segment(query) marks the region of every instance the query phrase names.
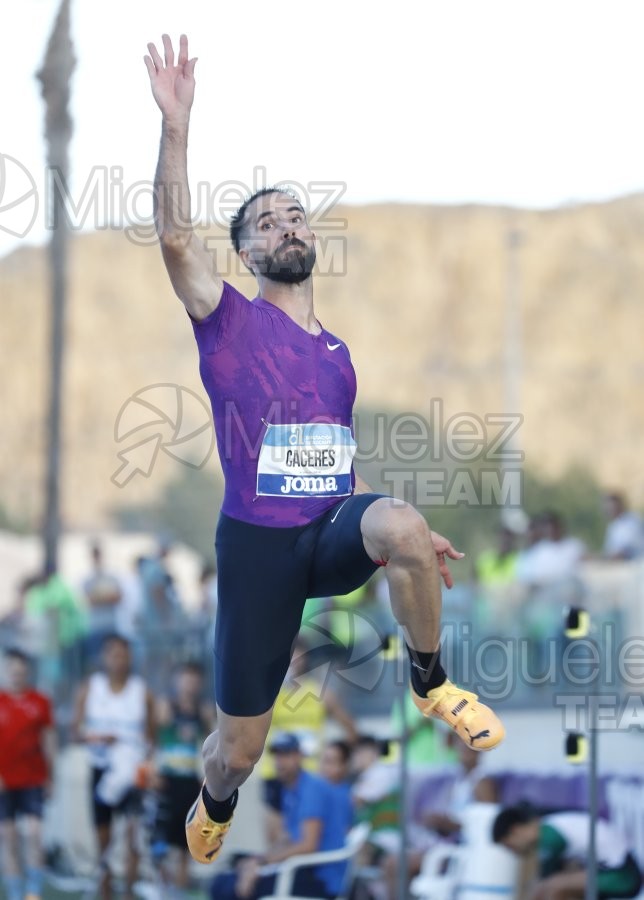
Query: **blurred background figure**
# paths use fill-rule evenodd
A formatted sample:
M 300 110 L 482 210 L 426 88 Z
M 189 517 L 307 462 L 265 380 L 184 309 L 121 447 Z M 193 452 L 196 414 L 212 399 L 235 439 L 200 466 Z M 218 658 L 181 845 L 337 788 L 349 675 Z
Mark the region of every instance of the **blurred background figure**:
M 155 554 L 139 557 L 138 570 L 142 595 L 140 626 L 137 631 L 141 653 L 141 664 L 149 686 L 156 695 L 165 691 L 174 666 L 180 658 L 185 658 L 185 647 L 183 640 L 186 635 L 187 620 L 173 576 L 168 566 L 172 545 L 168 540 L 160 540 Z
M 44 800 L 50 789 L 55 751 L 55 734 L 51 704 L 47 697 L 33 688 L 30 659 L 18 649 L 8 649 L 4 655 L 4 687 L 0 692 L 0 828 L 2 875 L 7 900 L 37 900 L 42 894 L 43 872 L 43 855 L 41 828 Z
M 585 545 L 581 540 L 566 533 L 565 524 L 561 515 L 554 511 L 546 511 L 535 517 L 530 522 L 528 536 L 528 546 L 519 556 L 517 563 L 517 576 L 519 580 L 531 587 L 539 587 L 563 580 L 577 575 L 580 563 L 587 553 Z
M 496 546 L 483 551 L 478 556 L 475 563 L 475 576 L 478 583 L 485 587 L 502 585 L 506 586 L 515 580 L 516 576 L 518 557 L 518 547 L 517 534 L 505 526 L 499 528 Z
M 201 750 L 205 738 L 215 729 L 215 709 L 212 703 L 203 700 L 204 687 L 203 668 L 197 663 L 189 662 L 180 666 L 174 677 L 171 695 L 157 702 L 157 747 L 154 784 L 156 799 L 156 814 L 152 828 L 152 855 L 161 866 L 163 880 L 169 896 L 178 895 L 187 887 L 189 879 L 189 856 L 185 835 L 185 818 L 200 789 L 202 781 Z
M 523 603 L 518 615 L 522 637 L 526 644 L 526 664 L 527 674 L 536 688 L 544 689 L 553 684 L 554 673 L 562 678 L 558 661 L 563 651 L 563 640 L 561 628 L 561 616 L 564 608 L 583 603 L 584 587 L 579 575 L 581 563 L 587 555 L 586 547 L 580 539 L 567 534 L 562 516 L 554 511 L 546 511 L 530 519 L 528 531 L 528 546 L 520 552 L 517 564 L 517 578 L 524 588 Z
M 503 524 L 498 527 L 495 544 L 484 550 L 476 557 L 473 568 L 474 595 L 471 610 L 471 620 L 477 636 L 484 634 L 512 634 L 516 631 L 517 611 L 521 602 L 523 590 L 517 579 L 520 556 L 519 541 L 520 533 Z M 538 540 L 534 534 L 530 538 L 531 546 Z M 529 528 L 528 523 L 521 520 L 522 525 Z
M 473 803 L 495 803 L 498 799 L 498 789 L 494 778 L 484 773 L 482 765 L 482 754 L 465 745 L 451 734 L 443 732 L 443 738 L 448 746 L 454 749 L 458 761 L 443 770 L 443 777 L 438 781 L 435 771 L 428 779 L 419 782 L 413 794 L 410 806 L 409 847 L 407 858 L 407 871 L 410 878 L 419 873 L 423 858 L 429 849 L 444 841 L 458 843 L 462 840 L 463 813 Z M 397 900 L 400 882 L 399 876 L 400 854 L 398 846 L 381 857 L 380 864 L 386 891 L 380 891 L 379 896 L 392 900 Z
M 605 534 L 603 548 L 603 555 L 606 559 L 615 560 L 623 560 L 634 559 L 644 554 L 644 527 L 641 517 L 633 511 L 629 510 L 624 496 L 619 493 L 607 493 L 603 499 L 603 506 L 605 515 L 608 521 Z
M 347 741 L 339 740 L 331 740 L 325 745 L 321 754 L 319 772 L 320 777 L 328 783 L 337 795 L 336 805 L 345 810 L 346 824 L 347 831 L 354 822 L 355 813 L 352 795 L 351 770 L 352 747 Z
M 84 643 L 86 672 L 88 662 L 97 660 L 106 636 L 117 632 L 121 616 L 120 609 L 123 596 L 122 586 L 119 579 L 112 573 L 105 569 L 102 547 L 97 541 L 90 544 L 91 572 L 83 582 L 82 589 L 86 604 L 87 616 L 87 632 Z
M 347 741 L 339 740 L 331 740 L 324 747 L 320 759 L 319 775 L 330 783 L 350 790 L 351 760 L 352 750 L 351 746 Z
M 141 646 L 144 608 L 143 586 L 140 570 L 142 556 L 133 560 L 129 568 L 118 575 L 122 593 L 120 602 L 117 608 L 116 622 L 114 632 L 126 638 L 129 642 L 135 661 L 139 664 L 142 654 Z
M 113 819 L 118 814 L 127 818 L 126 896 L 130 899 L 138 868 L 138 829 L 141 812 L 141 795 L 137 782 L 141 767 L 154 743 L 155 717 L 153 697 L 140 677 L 132 672 L 129 642 L 117 635 L 106 637 L 103 645 L 101 670 L 91 675 L 78 694 L 72 732 L 73 739 L 87 744 L 91 769 L 93 817 L 99 849 L 101 873 L 99 891 L 102 898 L 112 897 L 112 883 L 109 854 Z
M 274 796 L 269 797 L 271 812 L 269 820 L 268 850 L 262 858 L 249 856 L 241 860 L 236 871 L 216 876 L 211 887 L 211 900 L 234 900 L 241 897 L 253 900 L 271 894 L 275 883 L 275 876 L 260 874 L 261 865 L 265 863 L 277 863 L 298 854 L 337 849 L 344 845 L 346 835 L 352 823 L 353 813 L 348 798 L 322 778 L 303 769 L 303 757 L 298 739 L 294 734 L 280 733 L 273 735 L 270 750 L 275 760 L 276 781 L 280 784 L 278 813 L 281 819 L 281 828 L 276 827 Z M 341 891 L 347 863 L 328 863 L 320 866 L 299 869 L 296 874 L 293 889 L 294 894 L 301 897 L 336 898 Z
M 586 889 L 589 846 L 589 814 L 581 812 L 562 812 L 540 817 L 536 811 L 524 806 L 502 808 L 493 824 L 493 841 L 504 846 L 524 859 L 524 887 L 530 897 L 557 900 L 565 898 L 584 898 Z M 633 898 L 639 893 L 642 882 L 640 870 L 626 841 L 619 831 L 604 820 L 598 819 L 596 826 L 596 847 L 598 867 L 596 887 L 597 895 L 602 898 Z
M 352 799 L 356 812 L 356 821 L 367 823 L 370 828 L 369 840 L 360 855 L 361 863 L 368 866 L 378 863 L 385 852 L 394 852 L 400 843 L 399 826 L 400 792 L 400 767 L 396 764 L 385 760 L 384 756 L 388 749 L 386 743 L 371 735 L 359 735 L 353 750 L 351 765 L 353 780 Z
M 49 575 L 43 573 L 34 578 L 26 593 L 25 602 L 25 614 L 28 618 L 38 661 L 38 674 L 41 681 L 47 684 L 49 692 L 56 703 L 66 700 L 64 692 L 71 679 L 78 678 L 81 670 L 82 642 L 85 631 L 85 618 L 77 595 L 65 579 L 57 571 Z
M 29 576 L 21 580 L 17 587 L 13 604 L 0 619 L 0 649 L 17 648 L 23 650 L 28 656 L 34 656 L 40 651 L 43 639 L 33 619 L 27 612 L 27 597 L 31 588 L 40 582 L 40 576 Z
M 168 626 L 179 621 L 182 617 L 182 611 L 173 578 L 167 566 L 167 561 L 173 545 L 167 540 L 163 540 L 159 542 L 157 553 L 151 556 L 140 558 L 139 570 L 143 586 L 144 616 L 146 624 L 152 622 L 162 625 Z
M 304 768 L 314 771 L 318 767 L 324 729 L 328 720 L 332 720 L 342 728 L 345 737 L 351 744 L 358 735 L 353 719 L 328 684 L 328 668 L 318 658 L 305 639 L 300 635 L 296 640 L 292 658 L 285 680 L 274 705 L 272 724 L 266 744 L 269 748 L 272 734 L 286 732 L 297 735 L 304 760 Z M 263 778 L 268 779 L 274 776 L 274 754 L 265 752 L 261 761 L 261 773 Z M 326 676 L 321 679 L 316 671 L 315 660 L 320 663 L 319 668 Z

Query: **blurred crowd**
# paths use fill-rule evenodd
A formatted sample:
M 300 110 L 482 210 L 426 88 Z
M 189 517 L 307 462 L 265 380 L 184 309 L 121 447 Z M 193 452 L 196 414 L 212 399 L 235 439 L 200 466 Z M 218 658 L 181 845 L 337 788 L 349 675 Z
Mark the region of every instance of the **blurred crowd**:
M 0 834 L 4 890 L 8 900 L 35 900 L 42 895 L 45 864 L 41 824 L 61 745 L 82 745 L 88 770 L 86 799 L 95 831 L 97 896 L 111 897 L 116 889 L 131 897 L 143 863 L 161 896 L 185 897 L 193 878 L 184 838 L 184 819 L 202 783 L 201 745 L 216 725 L 212 686 L 212 640 L 217 598 L 215 570 L 205 565 L 200 576 L 200 605 L 188 612 L 172 578 L 171 545 L 162 542 L 154 554 L 137 558 L 128 573 L 114 572 L 106 563 L 100 541 L 88 545 L 87 575 L 73 588 L 58 574 L 27 579 L 21 586 L 15 607 L 2 621 L 3 672 L 0 693 Z M 276 864 L 298 854 L 342 848 L 351 826 L 364 821 L 369 827 L 369 839 L 361 851 L 354 900 L 395 900 L 404 859 L 407 880 L 419 872 L 426 853 L 440 843 L 458 843 L 462 835 L 462 811 L 472 803 L 499 801 L 499 785 L 480 769 L 480 755 L 454 742 L 398 692 L 388 706 L 390 742 L 365 732 L 327 676 L 330 645 L 352 652 L 395 632 L 382 574 L 351 596 L 310 601 L 305 616 L 310 634 L 326 636 L 326 651 L 300 637 L 274 711 L 273 725 L 259 769 L 263 784 L 264 855 L 236 854 L 208 887 L 212 897 L 259 897 L 271 891 Z M 501 528 L 496 544 L 477 557 L 472 576 L 480 589 L 473 614 L 481 634 L 492 632 L 502 618 L 493 598 L 513 586 L 522 600 L 513 610 L 514 626 L 536 645 L 553 630 L 562 605 L 579 598 L 578 565 L 590 556 L 582 541 L 568 533 L 559 513 L 545 510 L 520 529 Z M 643 522 L 617 493 L 605 497 L 607 524 L 602 556 L 605 561 L 634 560 L 644 555 Z M 303 896 L 334 897 L 341 891 L 347 863 L 331 863 L 297 870 L 296 888 Z M 126 820 L 125 860 L 115 883 L 111 861 L 113 821 Z M 414 779 L 403 801 L 398 757 L 402 735 Z M 404 802 L 408 827 L 403 839 L 400 829 L 400 805 Z

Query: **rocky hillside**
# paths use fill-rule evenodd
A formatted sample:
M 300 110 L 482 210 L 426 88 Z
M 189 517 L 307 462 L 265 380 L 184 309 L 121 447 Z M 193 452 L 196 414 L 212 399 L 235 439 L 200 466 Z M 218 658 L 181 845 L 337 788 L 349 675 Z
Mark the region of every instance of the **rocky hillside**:
M 644 443 L 644 196 L 538 213 L 478 207 L 442 208 L 400 204 L 337 209 L 333 215 L 346 221 L 346 229 L 330 231 L 319 223 L 322 272 L 316 284 L 317 312 L 326 327 L 348 341 L 359 376 L 359 405 L 377 411 L 412 411 L 428 416 L 432 398 L 443 398 L 445 419 L 457 413 L 502 413 L 510 399 L 526 417 L 517 439 L 529 466 L 554 475 L 574 460 L 587 464 L 604 484 L 626 488 L 636 503 L 644 502 L 641 448 Z M 127 401 L 149 385 L 177 384 L 203 397 L 192 330 L 182 307 L 173 295 L 156 246 L 139 246 L 119 231 L 76 236 L 71 249 L 67 337 L 63 502 L 66 525 L 76 528 L 108 523 L 112 508 L 150 502 L 178 472 L 179 462 L 161 448 L 202 461 L 208 450 L 208 428 L 182 448 L 181 438 L 204 427 L 203 408 L 190 394 L 180 393 L 185 412 L 178 427 L 175 388 L 142 394 L 134 404 Z M 43 424 L 48 381 L 48 297 L 45 249 L 24 247 L 0 261 L 3 349 L 0 365 L 5 422 L 0 460 L 1 501 L 9 513 L 35 523 L 39 516 L 45 442 Z M 507 340 L 508 285 L 512 285 L 521 325 L 515 332 L 512 386 L 504 378 Z M 222 248 L 220 266 L 249 297 L 254 294 L 253 279 L 236 271 L 221 234 L 214 234 Z M 519 235 L 513 263 L 507 240 L 512 228 Z M 149 477 L 131 473 L 153 462 Z M 207 463 L 214 475 L 218 468 L 214 454 Z

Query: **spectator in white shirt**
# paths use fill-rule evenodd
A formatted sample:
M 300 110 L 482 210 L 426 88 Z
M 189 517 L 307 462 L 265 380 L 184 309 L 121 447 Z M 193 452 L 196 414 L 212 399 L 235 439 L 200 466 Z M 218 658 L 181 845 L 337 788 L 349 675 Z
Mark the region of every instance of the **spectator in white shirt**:
M 637 514 L 629 510 L 623 495 L 616 493 L 609 493 L 604 496 L 603 502 L 605 514 L 609 521 L 606 529 L 603 548 L 603 556 L 608 559 L 615 560 L 626 560 L 640 557 L 644 552 L 644 529 L 641 517 Z

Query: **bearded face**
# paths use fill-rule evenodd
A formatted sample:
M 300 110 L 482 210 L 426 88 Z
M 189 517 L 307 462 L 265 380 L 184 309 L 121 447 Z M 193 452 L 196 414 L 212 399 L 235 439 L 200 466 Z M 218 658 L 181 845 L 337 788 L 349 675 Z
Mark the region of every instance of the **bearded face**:
M 303 241 L 295 237 L 288 237 L 271 253 L 265 253 L 263 257 L 257 260 L 257 269 L 260 274 L 272 281 L 287 284 L 300 284 L 311 276 L 316 259 L 315 245 L 307 246 Z

